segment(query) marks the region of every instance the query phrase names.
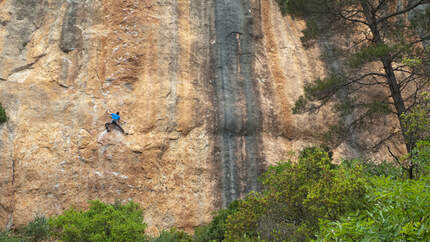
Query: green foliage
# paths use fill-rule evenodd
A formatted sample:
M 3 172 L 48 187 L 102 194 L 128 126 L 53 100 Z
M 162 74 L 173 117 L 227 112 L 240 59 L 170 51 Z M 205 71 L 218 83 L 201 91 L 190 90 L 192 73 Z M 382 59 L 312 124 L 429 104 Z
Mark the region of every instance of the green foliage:
M 283 14 L 290 14 L 294 16 L 303 17 L 309 16 L 312 13 L 319 12 L 317 11 L 323 7 L 332 5 L 332 0 L 277 0 L 279 7 L 280 7 Z
M 318 241 L 430 241 L 430 178 L 426 177 L 417 181 L 415 180 L 397 180 L 381 176 L 373 178 L 373 184 L 368 188 L 372 190 L 367 197 L 368 202 L 372 204 L 368 210 L 358 210 L 342 217 L 337 221 L 322 220 L 319 234 L 317 235 Z
M 309 240 L 318 229 L 318 219 L 324 218 L 331 220 L 336 219 L 345 213 L 365 206 L 364 199 L 366 181 L 359 166 L 354 169 L 345 169 L 332 164 L 328 154 L 319 148 L 307 148 L 301 152 L 297 163 L 288 162 L 269 167 L 268 171 L 261 177 L 265 188 L 262 194 L 253 193 L 240 202 L 236 212 L 228 216 L 226 223 L 226 229 L 225 238 L 229 241 L 241 239 L 244 235 L 254 238 L 260 237 L 266 240 Z
M 315 111 L 319 108 L 311 103 L 314 101 L 323 100 L 321 101 L 326 102 L 331 99 L 342 86 L 345 85 L 347 80 L 344 78 L 342 74 L 338 74 L 334 75 L 330 75 L 323 79 L 317 79 L 310 83 L 305 84 L 304 91 L 305 95 L 299 97 L 295 104 L 293 108 L 293 113 L 296 114 L 302 114 L 302 113 Z
M 7 120 L 6 112 L 4 108 L 2 106 L 0 102 L 0 124 L 5 123 Z
M 162 231 L 162 232 L 158 238 L 150 240 L 152 242 L 189 242 L 193 241 L 193 240 L 192 236 L 191 236 L 186 233 L 182 231 L 177 231 L 176 229 L 172 229 L 168 231 Z
M 229 204 L 228 208 L 219 210 L 215 215 L 210 224 L 198 227 L 195 231 L 194 240 L 198 242 L 215 241 L 224 241 L 224 236 L 226 229 L 226 220 L 230 215 L 235 213 L 239 206 L 240 201 L 234 201 Z
M 10 232 L 4 231 L 0 231 L 0 241 L 3 242 L 22 242 L 26 241 L 26 240 L 19 236 Z
M 318 38 L 326 32 L 326 27 L 330 26 L 330 24 L 321 24 L 326 20 L 321 16 L 325 16 L 324 12 L 327 11 L 337 4 L 335 0 L 276 0 L 283 14 L 289 14 L 294 17 L 298 17 L 306 19 L 306 27 L 303 31 L 303 35 L 301 38 L 302 44 L 303 42 L 305 48 L 312 46 L 314 40 Z
M 316 21 L 311 19 L 307 21 L 306 29 L 303 30 L 303 36 L 300 38 L 305 47 L 308 48 L 310 47 L 312 43 L 311 41 L 317 39 L 318 36 L 320 35 L 321 31 Z
M 369 177 L 378 176 L 388 176 L 397 178 L 401 178 L 403 177 L 403 173 L 402 168 L 397 166 L 391 162 L 383 161 L 379 163 L 376 163 L 372 161 L 363 161 L 358 159 L 355 159 L 351 160 L 343 160 L 341 164 L 341 166 L 345 167 L 345 169 L 354 169 L 357 167 L 362 167 L 364 174 Z
M 417 174 L 416 173 L 415 177 L 426 176 L 430 175 L 430 141 L 418 141 L 416 146 L 410 155 L 410 162 L 416 166 L 415 170 Z
M 415 176 L 418 176 L 426 174 L 429 172 L 430 160 L 430 155 L 428 155 L 430 151 L 430 104 L 430 95 L 428 92 L 424 92 L 419 95 L 419 102 L 410 112 L 401 114 L 401 123 L 403 127 L 408 138 L 405 142 L 412 144 L 416 144 L 411 153 L 406 155 L 406 157 L 404 157 L 405 163 L 410 164 L 407 166 L 414 168 Z
M 244 200 L 240 200 L 238 208 L 236 212 L 228 216 L 226 220 L 225 229 L 226 227 L 225 236 L 225 240 L 230 241 L 240 240 L 244 235 L 250 237 L 254 238 L 258 236 L 257 230 L 258 224 L 258 220 L 266 211 L 269 205 L 268 201 L 266 196 L 256 193 L 250 193 Z
M 276 3 L 277 1 L 279 8 L 280 6 L 281 11 L 283 14 L 287 14 L 288 8 L 288 0 L 276 0 Z
M 404 59 L 403 57 L 402 64 L 413 68 L 414 67 L 419 66 L 423 64 L 422 61 L 422 59 L 415 57 L 405 57 Z
M 371 102 L 373 103 L 365 104 L 364 105 L 367 109 L 369 113 L 374 114 L 379 114 L 377 115 L 386 114 L 390 114 L 392 111 L 389 105 L 390 104 L 379 102 Z
M 343 117 L 344 117 L 353 113 L 354 108 L 355 104 L 355 99 L 351 97 L 346 97 L 344 98 L 343 98 L 342 102 L 339 102 L 334 105 L 335 110 Z
M 68 209 L 61 215 L 50 219 L 49 222 L 53 229 L 53 234 L 54 238 L 64 241 L 140 241 L 144 240 L 144 231 L 146 224 L 142 223 L 143 219 L 143 212 L 136 203 L 130 202 L 126 205 L 122 205 L 118 203 L 112 204 L 105 204 L 99 201 L 90 201 L 89 211 L 80 211 L 72 209 Z
M 41 241 L 45 240 L 49 238 L 50 229 L 49 225 L 48 220 L 45 216 L 41 215 L 36 215 L 33 219 L 33 220 L 28 223 L 22 230 L 22 234 L 30 241 Z
M 346 81 L 341 74 L 336 74 L 338 75 L 330 75 L 327 77 L 323 79 L 317 79 L 313 82 L 312 83 L 308 83 L 304 86 L 305 96 L 308 100 L 313 101 L 319 100 L 324 98 L 329 97 L 334 93 L 336 92 L 339 87 L 346 83 Z
M 26 226 L 15 231 L 0 231 L 0 241 L 5 242 L 24 242 L 29 241 L 33 242 L 38 241 L 48 241 L 50 234 L 50 228 L 48 223 L 48 219 L 44 216 L 40 215 L 36 215 Z
M 413 139 L 418 140 L 430 140 L 430 117 L 429 119 L 430 111 L 430 94 L 427 92 L 422 92 L 419 96 L 419 104 L 415 106 L 413 110 L 405 115 L 405 113 L 401 115 L 401 122 L 403 126 L 406 130 L 406 134 Z
M 349 61 L 349 65 L 354 68 L 358 68 L 365 64 L 369 63 L 370 62 L 376 61 L 389 55 L 393 50 L 394 49 L 389 47 L 389 46 L 382 43 L 378 43 L 380 44 L 376 44 L 367 46 L 363 46 L 355 53 L 351 56 Z
M 339 145 L 342 142 L 343 138 L 341 138 L 347 136 L 347 135 L 349 131 L 345 125 L 341 122 L 338 123 L 330 126 L 329 125 L 329 130 L 323 134 L 323 141 L 330 147 L 335 147 Z
M 309 102 L 304 96 L 300 96 L 296 101 L 294 106 L 292 110 L 293 112 L 293 114 L 302 114 L 306 112 L 309 108 Z

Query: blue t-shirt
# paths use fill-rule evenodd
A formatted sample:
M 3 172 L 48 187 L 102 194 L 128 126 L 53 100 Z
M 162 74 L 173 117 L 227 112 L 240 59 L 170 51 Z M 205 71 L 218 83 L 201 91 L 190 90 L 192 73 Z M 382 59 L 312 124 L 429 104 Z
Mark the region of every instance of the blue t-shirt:
M 114 113 L 112 113 L 111 116 L 113 120 L 119 120 L 120 118 L 120 116 Z

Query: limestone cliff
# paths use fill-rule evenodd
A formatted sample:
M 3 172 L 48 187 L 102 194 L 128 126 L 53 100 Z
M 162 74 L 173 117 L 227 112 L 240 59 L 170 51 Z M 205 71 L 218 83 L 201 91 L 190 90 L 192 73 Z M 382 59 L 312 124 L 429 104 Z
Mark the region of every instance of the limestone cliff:
M 0 126 L 0 226 L 19 226 L 29 221 L 35 213 L 54 215 L 71 206 L 85 207 L 88 200 L 99 199 L 108 202 L 133 200 L 145 207 L 145 220 L 149 225 L 149 232 L 157 233 L 160 229 L 175 226 L 190 231 L 196 226 L 210 221 L 212 211 L 251 191 L 259 189 L 257 178 L 267 165 L 288 158 L 290 152 L 309 144 L 316 132 L 325 128 L 324 121 L 333 119 L 329 112 L 315 116 L 292 116 L 291 109 L 305 82 L 325 74 L 318 49 L 305 50 L 299 40 L 305 22 L 282 16 L 274 0 L 34 0 L 0 0 L 0 101 L 6 109 L 10 121 Z M 119 111 L 128 135 L 123 135 L 117 130 L 107 133 L 104 124 L 109 121 L 108 111 Z

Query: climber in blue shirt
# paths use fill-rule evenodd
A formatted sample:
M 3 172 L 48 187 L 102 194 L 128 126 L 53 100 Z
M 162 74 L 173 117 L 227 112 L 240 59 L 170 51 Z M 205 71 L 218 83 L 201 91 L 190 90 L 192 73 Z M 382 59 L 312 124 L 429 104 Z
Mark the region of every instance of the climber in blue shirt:
M 111 123 L 106 123 L 105 125 L 107 132 L 110 132 L 109 126 L 112 124 L 118 128 L 121 132 L 127 135 L 128 133 L 125 132 L 123 128 L 119 125 L 120 120 L 120 116 L 118 111 L 117 113 L 110 113 L 110 115 L 112 119 Z
M 111 116 L 113 120 L 118 121 L 120 120 L 119 112 L 118 111 L 115 115 L 115 113 L 111 113 Z

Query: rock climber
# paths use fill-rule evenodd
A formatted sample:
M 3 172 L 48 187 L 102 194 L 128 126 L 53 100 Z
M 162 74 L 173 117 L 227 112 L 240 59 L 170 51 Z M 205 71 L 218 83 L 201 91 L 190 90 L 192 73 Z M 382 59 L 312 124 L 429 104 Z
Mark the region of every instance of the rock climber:
M 111 123 L 106 123 L 105 125 L 107 132 L 110 132 L 109 126 L 112 124 L 116 126 L 120 131 L 126 135 L 128 135 L 120 125 L 119 123 L 120 121 L 120 117 L 119 112 L 115 113 L 106 112 L 111 116 L 112 119 Z

